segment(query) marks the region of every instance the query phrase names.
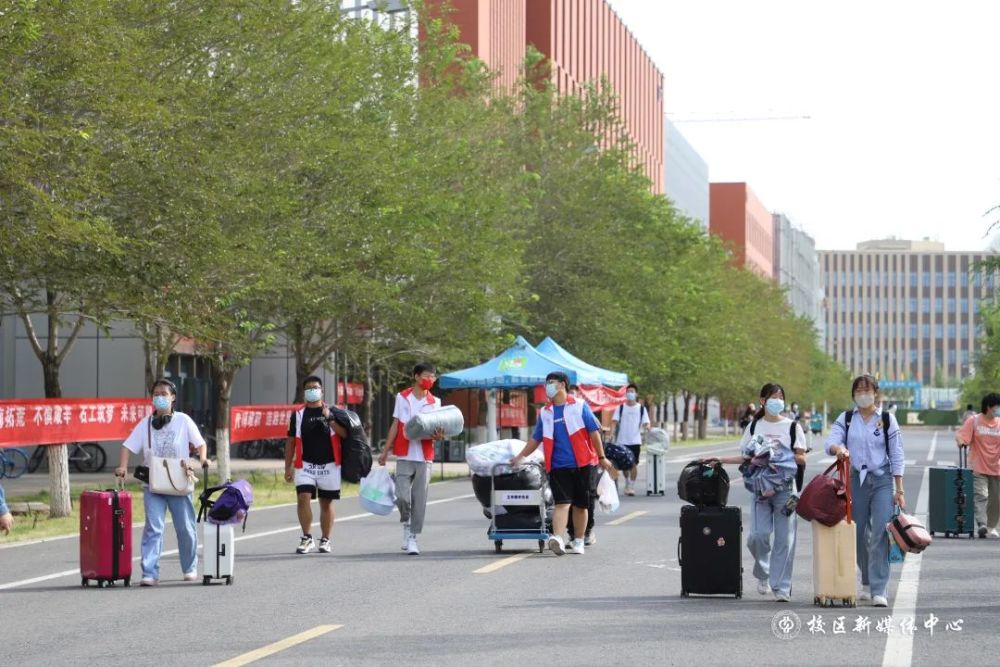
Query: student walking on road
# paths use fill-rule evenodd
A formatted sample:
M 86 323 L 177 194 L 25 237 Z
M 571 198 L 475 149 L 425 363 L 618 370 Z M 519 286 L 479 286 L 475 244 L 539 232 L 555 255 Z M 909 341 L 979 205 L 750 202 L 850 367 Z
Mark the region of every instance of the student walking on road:
M 430 363 L 420 363 L 415 366 L 412 373 L 413 385 L 397 394 L 393 414 L 394 420 L 387 435 L 387 444 L 378 458 L 379 465 L 385 466 L 390 446 L 396 458 L 396 493 L 401 522 L 403 526 L 403 540 L 401 549 L 414 556 L 420 553 L 416 538 L 422 531 L 425 516 L 434 450 L 434 440 L 443 439 L 444 435 L 441 430 L 434 433 L 432 438 L 423 440 L 409 440 L 404 433 L 405 426 L 412 416 L 441 406 L 441 400 L 429 392 L 436 380 L 435 368 Z
M 188 415 L 173 410 L 176 397 L 176 386 L 168 379 L 158 379 L 151 388 L 154 413 L 139 422 L 123 443 L 119 464 L 115 471 L 116 476 L 125 478 L 130 452 L 143 454 L 145 466 L 150 466 L 152 456 L 175 459 L 186 459 L 196 451 L 203 469 L 207 464 L 206 443 L 194 421 Z M 145 483 L 143 497 L 145 516 L 145 525 L 141 540 L 141 563 L 142 573 L 141 586 L 156 586 L 159 581 L 159 561 L 162 550 L 166 513 L 169 508 L 177 536 L 179 555 L 184 581 L 197 581 L 197 542 L 196 515 L 191 494 L 181 496 L 153 493 Z
M 970 451 L 970 462 L 973 472 L 975 518 L 980 538 L 992 537 L 999 538 L 998 527 L 1000 520 L 1000 393 L 990 393 L 983 398 L 981 404 L 981 413 L 968 418 L 956 434 L 956 441 L 960 447 L 968 447 Z
M 752 524 L 748 542 L 748 549 L 755 560 L 753 573 L 757 581 L 758 594 L 765 595 L 771 592 L 777 601 L 788 602 L 790 598 L 795 549 L 797 517 L 794 510 L 797 496 L 795 481 L 797 465 L 805 465 L 805 437 L 798 422 L 782 415 L 785 408 L 785 396 L 783 386 L 775 383 L 767 383 L 760 390 L 760 406 L 745 431 L 740 446 L 740 456 L 704 460 L 708 462 L 716 460 L 722 463 L 745 464 L 754 475 L 752 484 L 754 499 L 751 509 Z
M 633 453 L 635 464 L 630 470 L 625 471 L 626 480 L 625 496 L 635 496 L 634 485 L 636 480 L 642 440 L 642 433 L 649 431 L 651 424 L 648 412 L 645 406 L 637 401 L 637 386 L 633 383 L 629 383 L 626 389 L 626 401 L 614 412 L 612 429 L 616 431 L 615 444 L 627 446 Z
M 859 600 L 871 600 L 874 607 L 888 607 L 887 588 L 890 574 L 889 545 L 886 528 L 892 517 L 894 504 L 906 510 L 903 486 L 904 456 L 901 432 L 894 416 L 877 408 L 878 382 L 873 376 L 865 374 L 855 378 L 852 384 L 852 395 L 856 408 L 841 414 L 834 422 L 826 442 L 826 452 L 839 460 L 850 459 L 852 511 L 857 533 L 857 561 L 863 585 Z
M 515 468 L 542 443 L 544 450 L 545 464 L 554 498 L 553 533 L 548 542 L 549 548 L 557 555 L 565 554 L 566 548 L 562 535 L 566 532 L 571 506 L 574 527 L 586 526 L 588 522 L 588 508 L 595 477 L 593 467 L 598 465 L 614 476 L 612 464 L 605 456 L 600 433 L 600 426 L 586 402 L 568 395 L 569 380 L 567 374 L 556 371 L 546 376 L 545 393 L 550 402 L 540 410 L 538 420 L 532 436 L 520 453 L 512 459 L 511 464 Z M 576 534 L 568 549 L 575 554 L 583 554 L 585 549 L 583 536 Z
M 318 548 L 311 533 L 313 517 L 311 501 L 319 496 L 321 537 L 318 546 L 319 553 L 331 553 L 330 539 L 335 518 L 333 502 L 341 497 L 341 438 L 347 435 L 343 427 L 333 422 L 330 410 L 323 399 L 323 388 L 321 378 L 311 375 L 303 381 L 305 406 L 291 415 L 285 450 L 285 482 L 294 482 L 297 496 L 297 516 L 303 532 L 296 553 L 306 554 Z

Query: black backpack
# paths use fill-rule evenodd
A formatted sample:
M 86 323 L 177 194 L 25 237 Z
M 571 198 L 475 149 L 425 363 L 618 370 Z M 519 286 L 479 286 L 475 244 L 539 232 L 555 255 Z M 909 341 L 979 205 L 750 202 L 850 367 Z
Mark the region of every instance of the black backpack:
M 354 411 L 332 408 L 331 412 L 333 420 L 347 431 L 347 437 L 341 439 L 341 474 L 342 480 L 353 483 L 359 483 L 361 479 L 368 475 L 372 467 L 373 459 L 367 436 L 359 416 Z
M 881 421 L 887 458 L 889 455 L 889 438 L 890 416 L 889 412 L 887 410 L 883 410 L 881 414 Z M 853 415 L 853 410 L 849 410 L 844 412 L 845 422 L 845 447 L 846 445 L 847 435 Z
M 727 473 L 721 464 L 708 465 L 695 460 L 685 466 L 678 479 L 678 495 L 680 499 L 697 506 L 722 507 L 726 505 L 730 486 L 730 481 Z

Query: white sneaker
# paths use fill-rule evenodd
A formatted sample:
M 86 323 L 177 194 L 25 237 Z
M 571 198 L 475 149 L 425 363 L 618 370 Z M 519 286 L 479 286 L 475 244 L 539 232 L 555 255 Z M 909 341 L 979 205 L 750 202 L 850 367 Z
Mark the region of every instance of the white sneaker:
M 415 535 L 410 535 L 407 545 L 406 551 L 408 555 L 419 555 L 420 553 L 417 543 Z
M 887 597 L 877 595 L 872 597 L 872 607 L 888 607 Z
M 870 586 L 862 586 L 859 593 L 858 598 L 859 601 L 867 601 L 872 599 L 871 593 Z
M 764 579 L 758 579 L 757 584 L 757 590 L 760 595 L 766 595 L 770 593 L 771 589 L 768 580 Z
M 583 539 L 577 538 L 572 541 L 569 546 L 569 553 L 581 555 L 585 554 L 585 547 Z
M 189 582 L 198 581 L 198 576 L 197 571 L 191 571 L 183 575 L 183 580 Z
M 774 596 L 776 601 L 783 602 L 790 602 L 790 594 L 780 591 L 775 591 Z
M 997 528 L 993 528 L 991 529 L 990 529 L 988 533 L 987 532 L 988 537 L 995 538 L 1000 538 L 1000 533 Z
M 596 544 L 596 536 L 593 531 L 589 534 L 585 535 L 584 542 L 585 546 L 591 546 Z
M 404 551 L 408 550 L 410 538 L 411 538 L 410 527 L 411 526 L 407 523 L 402 524 L 403 528 L 403 540 L 400 548 Z
M 331 553 L 331 542 L 329 538 L 324 537 L 320 539 L 318 549 L 320 553 Z
M 548 548 L 555 554 L 560 556 L 565 553 L 565 546 L 563 540 L 560 536 L 556 535 L 550 537 L 547 543 Z
M 296 550 L 297 554 L 307 554 L 315 549 L 315 542 L 311 536 L 303 535 L 300 540 L 300 543 Z

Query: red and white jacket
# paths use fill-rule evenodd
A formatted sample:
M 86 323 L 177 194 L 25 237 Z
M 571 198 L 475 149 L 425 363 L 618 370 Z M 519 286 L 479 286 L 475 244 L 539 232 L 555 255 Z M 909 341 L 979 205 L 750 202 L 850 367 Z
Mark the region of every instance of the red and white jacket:
M 297 470 L 303 468 L 303 446 L 301 430 L 304 416 L 305 409 L 304 407 L 295 413 L 296 418 L 295 425 L 295 451 L 294 466 Z M 337 466 L 341 465 L 342 450 L 341 445 L 341 439 L 334 429 L 330 427 L 330 439 L 334 457 L 334 461 Z
M 598 458 L 583 418 L 583 414 L 585 403 L 567 395 L 567 401 L 564 407 L 563 417 L 575 458 L 578 467 L 598 464 Z M 554 442 L 554 405 L 550 402 L 541 409 L 539 417 L 542 425 L 542 439 L 546 470 L 551 471 Z
M 410 441 L 405 435 L 405 422 L 400 421 L 397 430 L 393 444 L 393 453 L 398 458 L 404 457 L 408 454 Z M 434 455 L 434 445 L 432 439 L 425 439 L 421 441 L 424 458 L 427 461 L 433 461 Z M 438 400 L 427 390 L 425 398 L 426 405 L 433 406 Z M 407 400 L 413 391 L 413 387 L 409 387 L 398 394 Z

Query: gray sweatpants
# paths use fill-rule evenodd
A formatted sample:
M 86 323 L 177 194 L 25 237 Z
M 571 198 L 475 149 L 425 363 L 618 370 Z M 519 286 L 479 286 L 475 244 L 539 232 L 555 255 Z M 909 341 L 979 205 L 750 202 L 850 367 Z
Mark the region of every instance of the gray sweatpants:
M 397 460 L 395 481 L 396 487 L 397 504 L 402 522 L 410 524 L 410 532 L 414 535 L 421 534 L 428 496 L 429 483 L 431 474 L 431 462 L 422 461 Z
M 975 520 L 978 526 L 984 525 L 991 529 L 997 528 L 1000 521 L 1000 476 L 988 475 L 973 473 Z

